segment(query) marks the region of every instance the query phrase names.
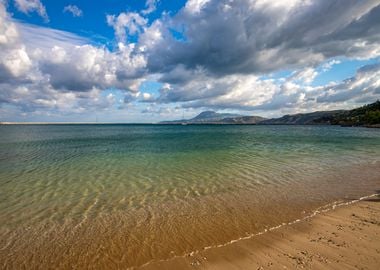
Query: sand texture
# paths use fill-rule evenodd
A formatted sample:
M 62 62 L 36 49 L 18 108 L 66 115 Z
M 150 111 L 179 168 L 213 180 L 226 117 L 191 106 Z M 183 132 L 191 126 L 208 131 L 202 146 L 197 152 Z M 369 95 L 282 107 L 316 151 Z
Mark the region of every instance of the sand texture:
M 245 269 L 380 269 L 380 197 L 374 197 L 365 200 L 347 205 L 343 205 L 294 224 L 285 226 L 248 239 L 239 241 L 222 247 L 213 248 L 182 257 L 178 257 L 168 261 L 156 262 L 145 265 L 140 269 L 216 269 L 220 270 Z

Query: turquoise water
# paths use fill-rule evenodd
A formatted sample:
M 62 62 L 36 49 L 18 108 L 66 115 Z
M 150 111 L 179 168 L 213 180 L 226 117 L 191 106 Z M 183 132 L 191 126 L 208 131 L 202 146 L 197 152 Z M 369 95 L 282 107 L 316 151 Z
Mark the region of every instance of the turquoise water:
M 8 265 L 32 264 L 45 259 L 54 265 L 78 266 L 92 260 L 102 245 L 109 251 L 96 263 L 106 265 L 112 257 L 116 265 L 135 266 L 153 260 L 164 259 L 228 241 L 301 216 L 318 207 L 335 200 L 342 200 L 373 193 L 380 188 L 380 129 L 307 126 L 237 126 L 113 125 L 2 125 L 0 129 L 0 257 Z M 88 249 L 84 255 L 81 251 L 85 245 Z M 64 250 L 72 251 L 65 255 Z

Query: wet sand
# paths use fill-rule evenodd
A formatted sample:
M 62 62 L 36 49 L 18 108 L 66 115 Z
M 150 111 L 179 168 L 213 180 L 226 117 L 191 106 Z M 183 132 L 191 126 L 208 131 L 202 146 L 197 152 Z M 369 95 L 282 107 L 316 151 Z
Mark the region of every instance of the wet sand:
M 286 225 L 253 237 L 235 242 L 222 247 L 213 248 L 183 257 L 178 257 L 171 260 L 151 263 L 140 268 L 145 270 L 152 269 L 216 269 L 220 270 L 235 269 L 378 269 L 380 262 L 380 196 L 375 196 L 370 198 L 338 206 L 305 219 L 290 225 Z

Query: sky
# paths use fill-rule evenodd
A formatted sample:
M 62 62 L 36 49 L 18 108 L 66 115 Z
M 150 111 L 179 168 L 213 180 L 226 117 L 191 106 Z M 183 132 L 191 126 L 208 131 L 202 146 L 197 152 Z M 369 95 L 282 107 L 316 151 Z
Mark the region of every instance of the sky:
M 90 122 L 147 123 L 192 117 L 205 110 L 275 117 L 287 114 L 324 110 L 349 109 L 380 100 L 380 0 L 145 0 L 118 0 L 96 1 L 74 0 L 0 0 L 0 122 Z

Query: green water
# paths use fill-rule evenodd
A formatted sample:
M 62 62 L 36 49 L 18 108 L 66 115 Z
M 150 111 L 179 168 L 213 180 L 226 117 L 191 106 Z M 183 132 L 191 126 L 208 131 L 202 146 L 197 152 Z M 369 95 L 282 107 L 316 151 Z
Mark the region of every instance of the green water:
M 339 199 L 346 199 L 376 192 L 380 187 L 380 129 L 303 126 L 222 126 L 102 125 L 2 125 L 0 131 L 0 242 L 3 246 L 3 258 L 26 246 L 25 239 L 37 239 L 42 247 L 53 241 L 69 241 L 70 236 L 63 234 L 80 226 L 88 231 L 76 234 L 79 238 L 87 233 L 105 235 L 111 231 L 113 236 L 120 234 L 115 253 L 140 254 L 137 260 L 128 258 L 123 263 L 130 266 L 144 263 L 153 259 L 170 257 L 173 252 L 178 255 L 210 245 L 219 244 L 297 216 L 320 205 Z M 197 236 L 190 241 L 183 228 L 193 230 Z M 40 253 L 41 257 L 59 258 L 55 253 Z M 152 247 L 157 246 L 145 254 L 142 250 L 144 245 Z M 84 237 L 78 241 L 86 245 Z M 21 230 L 24 237 L 17 236 Z M 109 249 L 116 247 L 114 242 Z

